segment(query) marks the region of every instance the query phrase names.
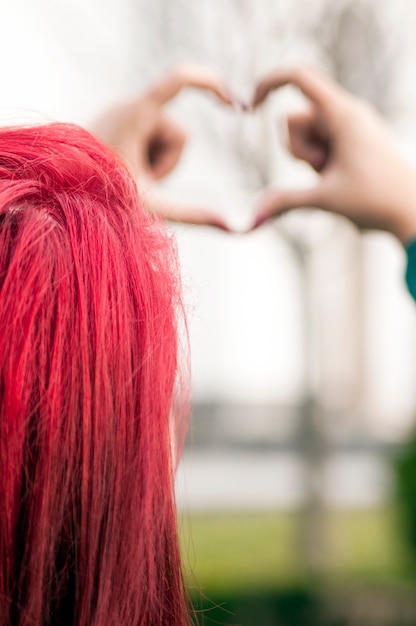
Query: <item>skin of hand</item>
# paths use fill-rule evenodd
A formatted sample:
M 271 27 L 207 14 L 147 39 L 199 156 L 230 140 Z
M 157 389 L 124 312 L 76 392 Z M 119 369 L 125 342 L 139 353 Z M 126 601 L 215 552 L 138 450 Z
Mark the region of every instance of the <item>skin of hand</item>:
M 297 158 L 307 162 L 320 175 L 314 187 L 297 190 L 270 190 L 263 193 L 256 208 L 255 228 L 271 218 L 292 209 L 302 207 L 316 207 L 344 216 L 361 228 L 390 231 L 404 243 L 416 235 L 416 172 L 400 154 L 385 122 L 370 104 L 352 95 L 325 76 L 310 68 L 302 66 L 289 69 L 280 69 L 269 74 L 257 85 L 252 102 L 253 109 L 261 105 L 270 93 L 290 83 L 300 89 L 309 101 L 309 110 L 287 116 L 287 125 L 289 150 Z
M 213 93 L 224 105 L 233 105 L 234 100 L 223 80 L 212 71 L 195 66 L 181 66 L 173 69 L 161 77 L 142 94 L 137 98 L 118 104 L 107 111 L 95 122 L 92 130 L 98 137 L 117 152 L 128 166 L 133 176 L 137 180 L 141 190 L 146 189 L 146 193 L 142 193 L 142 200 L 147 210 L 169 220 L 195 224 L 207 224 L 228 230 L 226 223 L 220 215 L 207 208 L 190 205 L 161 197 L 154 188 L 156 182 L 171 172 L 179 162 L 186 140 L 185 132 L 166 111 L 165 106 L 171 100 L 184 88 L 194 88 Z

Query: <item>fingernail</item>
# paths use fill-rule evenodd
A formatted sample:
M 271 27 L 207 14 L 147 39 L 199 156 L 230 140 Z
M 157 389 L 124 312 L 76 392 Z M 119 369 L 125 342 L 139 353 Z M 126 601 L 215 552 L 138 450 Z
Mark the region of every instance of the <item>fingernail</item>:
M 267 216 L 263 215 L 258 215 L 255 220 L 253 224 L 252 229 L 258 228 L 259 227 L 265 223 L 267 219 Z
M 233 106 L 234 110 L 237 115 L 240 115 L 243 111 L 244 110 L 241 103 L 238 101 L 233 101 Z
M 251 103 L 246 101 L 241 103 L 243 111 L 246 112 L 251 112 L 253 111 L 253 107 Z
M 234 106 L 237 101 L 238 103 L 238 100 L 230 89 L 226 87 L 224 87 L 223 92 L 224 99 L 231 105 Z
M 235 98 L 237 99 L 234 99 L 233 105 L 237 113 L 246 112 L 250 111 L 251 110 L 251 106 L 247 101 L 239 99 Z

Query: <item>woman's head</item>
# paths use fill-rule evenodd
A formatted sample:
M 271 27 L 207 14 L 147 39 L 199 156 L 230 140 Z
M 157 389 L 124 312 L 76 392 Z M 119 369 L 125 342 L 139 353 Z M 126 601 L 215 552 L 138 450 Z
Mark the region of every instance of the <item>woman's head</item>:
M 0 625 L 76 624 L 80 626 L 145 626 L 187 623 L 177 543 L 169 424 L 177 366 L 176 312 L 179 301 L 177 279 L 170 242 L 160 229 L 141 209 L 134 184 L 113 154 L 78 127 L 55 124 L 40 127 L 0 129 Z

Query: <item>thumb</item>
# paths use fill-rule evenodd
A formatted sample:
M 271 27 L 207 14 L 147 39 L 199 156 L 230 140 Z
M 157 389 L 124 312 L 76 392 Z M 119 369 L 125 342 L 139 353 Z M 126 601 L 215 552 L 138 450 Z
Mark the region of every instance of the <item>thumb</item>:
M 314 187 L 303 189 L 282 190 L 272 189 L 263 193 L 259 199 L 255 208 L 255 219 L 252 228 L 252 230 L 257 228 L 271 218 L 279 216 L 292 209 L 309 207 L 320 208 L 320 200 L 321 192 L 319 185 Z
M 170 221 L 193 225 L 202 225 L 211 226 L 229 232 L 231 230 L 224 218 L 217 212 L 203 206 L 195 206 L 194 204 L 183 202 L 173 199 L 164 197 L 161 195 L 153 193 L 149 193 L 141 196 L 144 208 L 149 212 L 159 216 L 163 219 Z

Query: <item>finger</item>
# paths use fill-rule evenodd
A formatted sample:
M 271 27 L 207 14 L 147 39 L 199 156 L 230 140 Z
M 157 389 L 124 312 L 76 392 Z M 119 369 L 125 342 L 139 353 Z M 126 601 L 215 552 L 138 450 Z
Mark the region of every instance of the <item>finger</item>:
M 215 227 L 228 232 L 231 230 L 222 216 L 214 211 L 206 208 L 164 198 L 154 193 L 150 193 L 142 198 L 143 205 L 146 210 L 166 220 L 181 223 L 197 225 L 206 225 Z
M 252 102 L 252 107 L 256 107 L 265 101 L 269 93 L 284 86 L 291 84 L 299 88 L 304 94 L 309 99 L 324 110 L 332 109 L 335 104 L 346 97 L 346 92 L 334 82 L 326 76 L 315 70 L 306 66 L 298 66 L 290 68 L 281 68 L 272 72 L 260 81 L 255 90 Z
M 320 188 L 317 186 L 312 188 L 296 190 L 271 190 L 264 193 L 258 202 L 255 212 L 256 217 L 252 229 L 257 228 L 270 219 L 278 216 L 292 209 L 309 207 L 320 208 Z
M 325 166 L 329 157 L 329 141 L 327 137 L 326 140 L 316 127 L 316 116 L 306 113 L 291 114 L 287 119 L 287 138 L 288 148 L 294 157 L 307 162 L 315 171 L 320 172 Z
M 161 78 L 148 90 L 147 95 L 154 100 L 158 105 L 162 106 L 174 97 L 185 87 L 191 87 L 208 91 L 216 95 L 224 103 L 233 105 L 234 99 L 229 89 L 225 83 L 216 73 L 209 69 L 202 67 L 191 65 L 184 65 L 175 68 Z
M 157 133 L 149 142 L 147 158 L 150 170 L 154 179 L 158 179 L 162 178 L 171 172 L 176 166 L 180 159 L 186 140 L 186 134 L 182 127 L 168 117 L 163 120 L 161 119 Z
M 175 143 L 168 146 L 164 144 L 159 147 L 156 141 L 149 148 L 149 166 L 151 175 L 154 180 L 158 180 L 168 175 L 176 166 L 180 160 L 183 144 L 179 145 Z

